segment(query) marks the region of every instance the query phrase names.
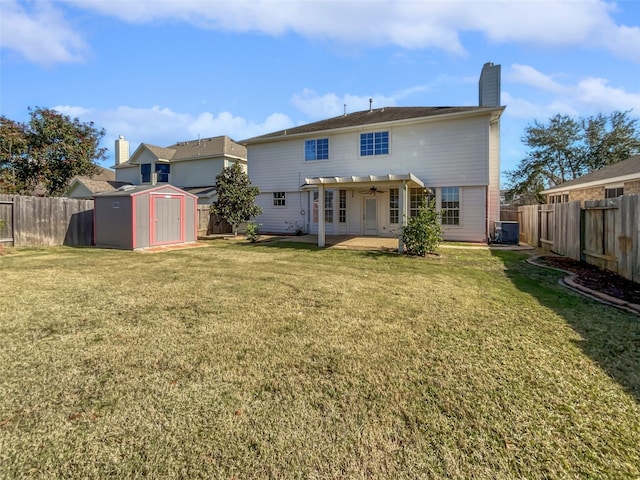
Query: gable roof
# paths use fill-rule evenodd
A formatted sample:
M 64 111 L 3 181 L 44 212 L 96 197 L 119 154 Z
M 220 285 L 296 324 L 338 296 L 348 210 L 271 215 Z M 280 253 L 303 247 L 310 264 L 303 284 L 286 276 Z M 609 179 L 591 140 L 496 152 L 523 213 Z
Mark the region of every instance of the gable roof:
M 114 181 L 108 180 L 98 180 L 80 177 L 77 177 L 74 182 L 82 185 L 93 194 L 98 193 L 104 192 L 113 191 L 121 187 L 121 186 L 129 184 L 129 182 Z M 76 185 L 72 184 L 68 190 L 70 191 Z
M 563 183 L 551 188 L 545 190 L 541 192 L 543 194 L 554 193 L 559 191 L 570 190 L 582 187 L 585 187 L 596 184 L 603 184 L 609 182 L 628 180 L 635 177 L 640 178 L 640 155 L 636 155 L 607 166 L 578 178 Z
M 170 162 L 203 158 L 219 157 L 226 156 L 241 160 L 246 161 L 247 152 L 246 146 L 239 144 L 227 136 L 213 137 L 176 143 L 168 147 L 162 147 L 146 143 L 141 143 L 127 162 L 115 166 L 115 168 L 126 168 L 134 165 L 131 161 L 140 155 L 141 152 L 146 149 L 154 155 L 157 159 Z
M 115 181 L 115 171 L 101 167 L 100 166 L 100 172 L 92 176 L 74 176 L 70 181 L 68 186 L 65 190 L 64 195 L 68 196 L 80 185 L 84 186 L 90 193 L 95 193 L 114 190 L 127 183 L 128 182 L 119 182 Z
M 195 158 L 205 156 L 222 156 L 224 155 L 246 159 L 247 154 L 246 147 L 236 142 L 227 136 L 213 137 L 176 143 L 166 148 L 176 151 L 173 160 L 178 160 L 190 158 Z
M 384 108 L 355 112 L 288 129 L 283 130 L 247 139 L 239 143 L 249 144 L 302 134 L 307 134 L 339 129 L 392 122 L 440 116 L 449 116 L 466 115 L 474 113 L 483 113 L 496 112 L 500 114 L 505 107 L 384 107 Z

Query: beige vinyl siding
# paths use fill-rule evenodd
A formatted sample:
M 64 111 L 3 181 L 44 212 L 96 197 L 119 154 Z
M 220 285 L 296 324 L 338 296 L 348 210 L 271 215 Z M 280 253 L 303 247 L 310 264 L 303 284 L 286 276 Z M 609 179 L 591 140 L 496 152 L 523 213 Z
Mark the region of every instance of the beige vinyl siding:
M 92 198 L 93 194 L 87 187 L 79 183 L 74 186 L 73 190 L 69 192 L 68 197 L 71 198 L 88 199 Z
M 273 192 L 263 192 L 256 197 L 256 203 L 261 207 L 263 211 L 261 215 L 252 220 L 260 225 L 260 231 L 267 233 L 281 233 L 294 234 L 294 230 L 289 230 L 286 221 L 294 225 L 296 221 L 306 229 L 308 214 L 308 193 L 295 191 L 290 192 L 286 192 L 286 205 L 277 207 L 273 206 Z M 304 214 L 301 214 L 301 210 L 304 210 Z
M 386 128 L 363 129 L 357 132 L 329 135 L 329 160 L 305 162 L 303 154 L 304 137 L 249 146 L 249 174 L 252 182 L 264 191 L 282 191 L 298 188 L 298 178 L 325 176 L 355 176 L 413 173 L 430 186 L 456 185 L 460 186 L 487 185 L 489 181 L 489 163 L 487 158 L 489 146 L 489 131 L 485 117 Z M 360 133 L 375 130 L 390 130 L 390 155 L 359 157 Z
M 305 178 L 322 177 L 379 175 L 412 173 L 437 192 L 438 209 L 440 204 L 440 188 L 448 186 L 460 187 L 460 226 L 446 227 L 445 240 L 485 242 L 488 224 L 499 218 L 499 123 L 490 126 L 488 115 L 465 118 L 408 123 L 391 127 L 377 126 L 366 127 L 346 133 L 319 134 L 250 145 L 248 149 L 248 171 L 251 181 L 264 193 L 259 202 L 265 210 L 259 220 L 266 230 L 275 232 L 287 227 L 284 222 L 299 219 L 299 204 L 290 202 L 294 195 L 287 194 L 287 209 L 273 209 L 271 205 L 273 191 L 297 192 Z M 373 131 L 389 131 L 389 155 L 360 156 L 360 134 Z M 347 215 L 347 232 L 352 235 L 362 235 L 362 189 L 350 185 L 348 194 Z M 329 138 L 329 160 L 304 162 L 304 142 L 305 138 Z M 389 224 L 388 203 L 388 192 L 381 195 L 378 205 L 379 234 L 393 236 L 399 225 Z M 304 210 L 308 213 L 308 201 L 303 200 Z M 489 223 L 487 219 L 487 196 L 489 200 Z M 305 223 L 310 221 L 307 213 Z
M 482 186 L 480 187 L 466 187 L 460 188 L 460 225 L 456 226 L 448 225 L 444 226 L 444 239 L 450 241 L 487 242 L 485 231 L 486 227 L 485 223 L 486 199 L 486 187 Z M 436 199 L 439 211 L 441 203 L 440 191 L 438 190 Z
M 215 185 L 215 178 L 221 172 L 224 167 L 224 158 L 220 157 L 221 158 L 211 159 L 191 160 L 174 162 L 171 164 L 170 183 L 177 186 L 184 187 L 191 187 Z
M 127 182 L 132 184 L 139 185 L 140 183 L 140 173 L 139 166 L 136 165 L 135 167 L 126 168 L 122 168 L 116 169 L 116 181 L 123 182 Z
M 500 125 L 499 120 L 491 123 L 489 133 L 490 138 L 489 151 L 489 168 L 490 176 L 488 190 L 488 233 L 494 233 L 495 222 L 500 220 L 500 154 L 499 150 L 500 140 Z

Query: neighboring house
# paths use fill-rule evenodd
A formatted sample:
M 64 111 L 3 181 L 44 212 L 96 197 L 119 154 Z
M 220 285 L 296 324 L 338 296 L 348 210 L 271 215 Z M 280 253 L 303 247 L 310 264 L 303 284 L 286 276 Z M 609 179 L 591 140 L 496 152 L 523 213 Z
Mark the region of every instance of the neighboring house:
M 225 136 L 214 137 L 176 143 L 168 147 L 160 147 L 144 143 L 141 144 L 129 158 L 129 143 L 122 134 L 115 143 L 116 173 L 116 180 L 136 185 L 170 184 L 197 196 L 199 204 L 211 204 L 216 200 L 215 177 L 226 167 L 238 162 L 246 171 L 246 147 Z
M 252 183 L 261 190 L 256 202 L 263 208 L 263 214 L 256 219 L 264 232 L 287 233 L 299 227 L 309 233 L 318 234 L 318 245 L 325 246 L 325 235 L 349 235 L 394 236 L 409 216 L 415 215 L 423 199 L 435 200 L 437 210 L 441 211 L 446 240 L 486 242 L 500 216 L 500 186 L 499 145 L 500 117 L 504 109 L 500 104 L 500 65 L 484 64 L 479 84 L 480 106 L 458 107 L 385 107 L 352 113 L 245 140 L 248 150 L 248 172 Z
M 92 199 L 94 194 L 98 193 L 114 191 L 120 187 L 127 184 L 127 182 L 119 182 L 115 180 L 115 171 L 101 167 L 100 173 L 92 176 L 77 176 L 73 177 L 63 196 L 79 199 Z
M 600 199 L 615 198 L 624 194 L 640 194 L 640 154 L 622 161 L 612 164 L 573 180 L 565 182 L 552 188 L 547 189 L 541 192 L 546 198 L 547 204 L 575 201 L 596 200 Z

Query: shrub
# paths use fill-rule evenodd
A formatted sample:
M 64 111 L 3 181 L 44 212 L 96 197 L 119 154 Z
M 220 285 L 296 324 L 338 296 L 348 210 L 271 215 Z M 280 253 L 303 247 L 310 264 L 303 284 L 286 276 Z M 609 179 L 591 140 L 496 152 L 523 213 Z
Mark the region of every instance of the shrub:
M 251 243 L 255 243 L 259 237 L 259 225 L 255 222 L 248 222 L 247 224 L 245 233 L 246 237 Z
M 295 233 L 295 235 L 299 236 L 304 234 L 304 224 L 299 222 L 297 220 L 293 222 L 285 221 L 285 223 L 287 226 L 287 230 Z
M 435 199 L 429 205 L 426 200 L 419 209 L 417 216 L 409 218 L 407 225 L 402 228 L 400 233 L 401 239 L 405 246 L 406 253 L 411 255 L 424 256 L 428 253 L 434 253 L 442 240 L 443 229 L 441 223 L 441 213 L 436 211 L 435 206 Z

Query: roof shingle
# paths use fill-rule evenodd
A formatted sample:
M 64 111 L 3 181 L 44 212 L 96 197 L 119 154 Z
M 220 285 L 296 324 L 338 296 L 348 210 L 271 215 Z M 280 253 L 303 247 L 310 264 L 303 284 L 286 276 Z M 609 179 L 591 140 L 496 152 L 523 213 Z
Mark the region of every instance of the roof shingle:
M 384 108 L 355 112 L 288 129 L 283 130 L 247 139 L 239 142 L 243 144 L 249 144 L 271 139 L 292 135 L 319 132 L 323 131 L 403 120 L 461 113 L 500 111 L 505 107 L 384 107 Z

